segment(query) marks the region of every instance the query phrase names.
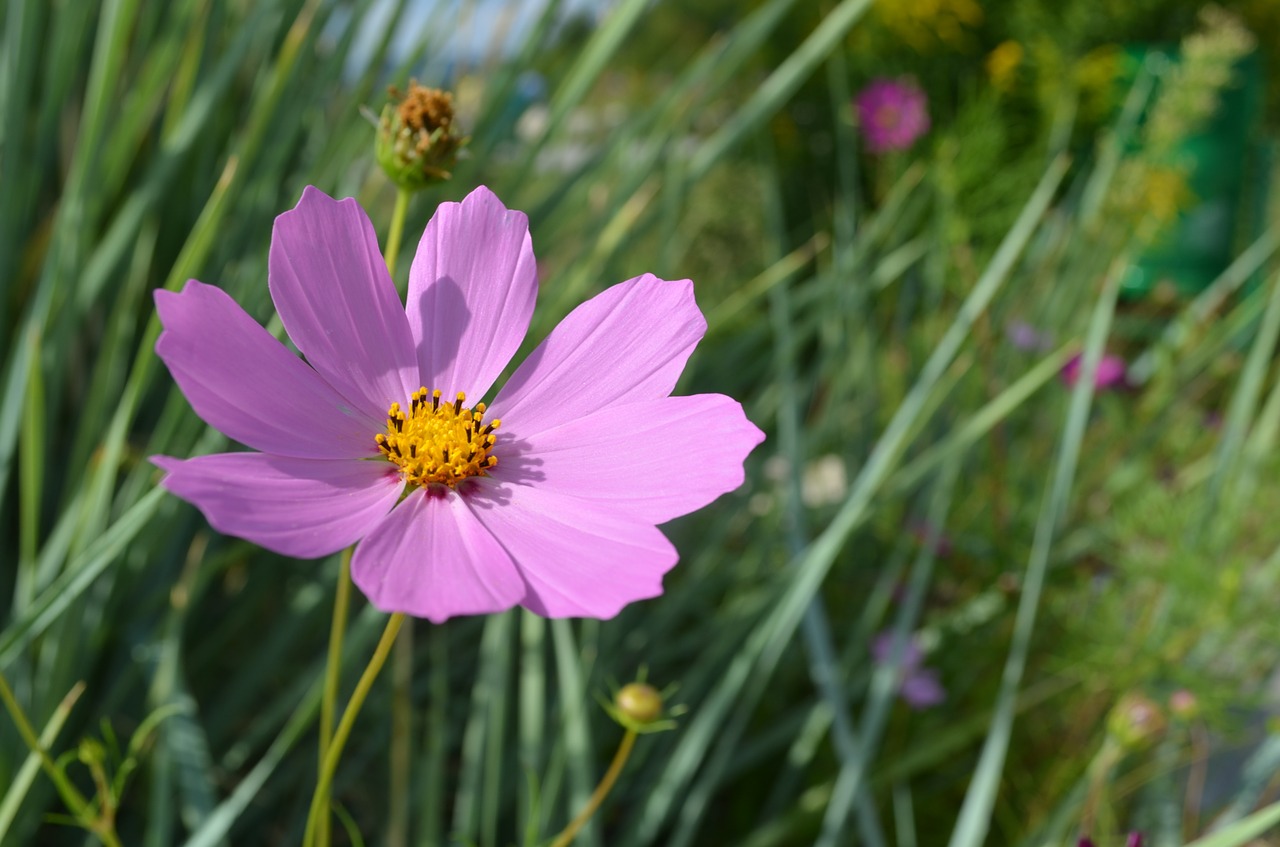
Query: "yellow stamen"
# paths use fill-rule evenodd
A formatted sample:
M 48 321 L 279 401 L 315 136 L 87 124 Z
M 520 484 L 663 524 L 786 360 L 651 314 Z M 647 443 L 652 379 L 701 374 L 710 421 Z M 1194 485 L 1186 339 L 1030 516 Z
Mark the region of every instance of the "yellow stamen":
M 424 386 L 412 395 L 408 414 L 395 402 L 389 408 L 386 433 L 374 436 L 378 447 L 385 457 L 398 466 L 405 481 L 414 486 L 437 484 L 453 487 L 466 478 L 483 475 L 497 464 L 497 457 L 490 454 L 497 439 L 493 432 L 500 424 L 500 419 L 483 424 L 485 404 L 480 402 L 473 409 L 465 407 L 465 393 L 459 392 L 452 404 L 441 403 L 442 393 L 439 389 L 430 392 Z

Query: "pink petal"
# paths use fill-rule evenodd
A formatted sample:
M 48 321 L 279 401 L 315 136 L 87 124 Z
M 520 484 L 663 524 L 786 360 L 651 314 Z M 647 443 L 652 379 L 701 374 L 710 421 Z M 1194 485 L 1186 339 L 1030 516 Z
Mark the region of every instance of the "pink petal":
M 470 193 L 461 203 L 442 203 L 424 231 L 411 268 L 407 315 L 417 347 L 417 360 L 425 387 L 442 390 L 447 398 L 464 391 L 472 403 L 480 400 L 519 347 L 527 331 L 534 306 L 537 289 L 537 272 L 525 214 L 507 210 L 491 191 L 482 185 Z
M 678 557 L 675 549 L 656 527 L 623 519 L 610 510 L 578 498 L 533 486 L 503 484 L 493 478 L 484 478 L 464 497 L 476 516 L 510 554 L 528 588 L 521 605 L 547 618 L 576 616 L 607 619 L 615 616 L 626 604 L 662 594 L 662 576 L 675 565 Z
M 516 371 L 494 401 L 490 416 L 503 419 L 503 433 L 524 438 L 613 404 L 656 399 L 669 395 L 707 325 L 693 298 L 693 285 L 687 280 L 668 282 L 648 274 L 609 288 L 572 311 Z
M 336 201 L 309 185 L 295 208 L 276 217 L 269 257 L 269 288 L 288 334 L 311 365 L 354 405 L 381 420 L 392 402 L 403 402 L 419 387 L 412 339 L 404 311 L 383 260 L 371 222 L 354 198 Z
M 741 405 L 724 395 L 707 395 L 665 398 L 609 407 L 509 445 L 500 438 L 496 451 L 499 463 L 492 476 L 517 482 L 523 474 L 535 476 L 539 487 L 582 497 L 643 522 L 661 523 L 698 509 L 720 496 L 739 487 L 744 481 L 743 461 L 749 452 L 764 439 L 763 433 L 744 417 Z
M 522 600 L 526 589 L 508 554 L 472 513 L 460 496 L 451 491 L 425 493 L 421 489 L 410 494 L 357 548 L 352 564 L 352 579 L 375 607 L 386 612 L 403 612 L 439 623 L 453 616 L 498 612 L 512 607 Z
M 260 453 L 224 453 L 183 460 L 165 456 L 152 456 L 151 461 L 167 473 L 161 484 L 172 493 L 195 504 L 215 529 L 225 534 L 240 537 L 287 556 L 309 559 L 327 555 L 350 545 L 372 530 L 397 500 L 403 484 L 391 465 L 383 461 L 302 459 Z
M 156 308 L 164 329 L 156 344 L 156 351 L 199 416 L 229 437 L 264 452 L 307 458 L 349 458 L 377 454 L 373 436 L 385 428 L 384 422 L 355 409 L 326 383 L 319 375 L 262 328 L 222 290 L 191 279 L 180 293 L 156 291 Z
M 1104 355 L 1100 360 L 1095 373 L 1094 385 L 1096 390 L 1104 390 L 1124 384 L 1127 367 L 1124 359 L 1118 356 L 1110 355 Z M 1061 378 L 1068 387 L 1074 387 L 1081 375 L 1083 363 L 1082 354 L 1076 354 L 1064 366 L 1061 372 Z
M 1127 368 L 1124 359 L 1117 356 L 1107 355 L 1100 360 L 1095 376 L 1095 383 L 1097 388 L 1101 389 L 1110 388 L 1125 382 Z

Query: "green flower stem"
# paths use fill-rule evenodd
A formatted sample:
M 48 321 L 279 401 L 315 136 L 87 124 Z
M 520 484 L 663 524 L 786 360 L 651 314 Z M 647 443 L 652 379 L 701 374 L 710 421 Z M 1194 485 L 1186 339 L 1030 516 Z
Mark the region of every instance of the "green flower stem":
M 411 192 L 403 187 L 398 187 L 395 204 L 392 215 L 385 254 L 385 258 L 389 273 L 393 274 L 401 243 L 406 215 Z
M 409 787 L 411 775 L 412 717 L 411 687 L 413 668 L 413 621 L 409 620 L 403 628 L 400 637 L 395 645 L 392 661 L 391 737 L 390 744 L 387 847 L 404 847 L 408 844 L 409 812 Z
M 340 569 L 336 589 L 323 691 L 321 703 L 318 749 L 318 770 L 323 770 L 331 740 L 340 677 L 342 648 L 348 615 L 351 583 L 350 576 L 350 564 L 353 548 L 347 548 L 340 556 Z M 325 847 L 329 844 L 330 826 L 329 816 L 325 815 L 319 826 L 316 843 Z M 327 808 L 329 799 L 327 793 L 322 802 Z
M 108 847 L 122 847 L 110 819 L 97 817 L 90 811 L 90 803 L 67 778 L 62 769 L 54 762 L 36 734 L 7 682 L 5 676 L 0 673 L 0 697 L 28 748 L 37 755 L 43 768 L 66 804 L 78 822 L 89 829 Z M 109 799 L 104 793 L 103 802 L 107 803 Z
M 328 748 L 326 759 L 322 765 L 310 809 L 303 843 L 305 847 L 315 847 L 320 819 L 328 816 L 328 798 L 337 766 L 355 720 L 376 678 L 387 658 L 405 617 L 402 612 L 391 615 L 373 655 L 359 680 Z
M 570 824 L 557 836 L 550 847 L 568 847 L 578 832 L 587 822 L 599 807 L 614 785 L 632 750 L 638 733 L 634 730 L 628 729 L 607 771 L 584 807 Z

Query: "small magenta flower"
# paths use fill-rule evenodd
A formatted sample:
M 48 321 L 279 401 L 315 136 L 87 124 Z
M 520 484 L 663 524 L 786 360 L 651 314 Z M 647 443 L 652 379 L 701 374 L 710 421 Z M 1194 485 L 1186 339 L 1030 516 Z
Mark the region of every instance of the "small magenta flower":
M 1144 841 L 1141 831 L 1131 831 L 1126 835 L 1125 847 L 1143 847 Z M 1095 842 L 1087 836 L 1081 836 L 1077 842 L 1077 847 L 1095 847 Z
M 669 396 L 706 327 L 688 280 L 669 282 L 647 274 L 609 288 L 571 312 L 514 372 L 489 406 L 481 402 L 522 342 L 531 320 L 537 288 L 536 267 L 525 214 L 509 210 L 484 186 L 458 203 L 443 203 L 426 227 L 411 267 L 407 305 L 402 307 L 366 214 L 353 199 L 337 201 L 308 186 L 296 208 L 276 218 L 269 260 L 269 290 L 286 329 L 305 361 L 273 338 L 220 289 L 191 279 L 180 293 L 155 293 L 163 330 L 155 349 L 198 414 L 222 433 L 258 451 L 151 460 L 166 472 L 162 485 L 200 508 L 213 527 L 288 556 L 318 558 L 356 543 L 351 577 L 377 608 L 441 621 L 459 615 L 497 612 L 518 604 L 547 617 L 611 617 L 630 602 L 662 594 L 662 576 L 677 562 L 677 552 L 656 526 L 703 506 L 743 483 L 743 459 L 764 438 L 735 401 L 722 395 Z
M 1125 384 L 1127 376 L 1127 365 L 1122 357 L 1107 354 L 1103 356 L 1098 365 L 1095 375 L 1095 389 L 1104 390 L 1121 387 Z M 1061 375 L 1063 380 L 1068 387 L 1074 387 L 1079 379 L 1082 363 L 1082 356 L 1078 354 L 1070 359 L 1063 368 Z
M 923 654 L 916 640 L 912 637 L 905 646 L 900 660 L 903 674 L 898 694 L 912 709 L 923 710 L 944 702 L 946 698 L 946 692 L 939 680 L 935 670 L 922 667 Z M 895 643 L 892 632 L 883 632 L 877 635 L 872 645 L 872 658 L 876 665 L 886 666 L 892 661 Z
M 895 79 L 879 79 L 872 82 L 857 95 L 855 102 L 859 123 L 866 140 L 868 150 L 875 154 L 909 149 L 930 127 L 926 96 L 914 81 L 908 78 Z

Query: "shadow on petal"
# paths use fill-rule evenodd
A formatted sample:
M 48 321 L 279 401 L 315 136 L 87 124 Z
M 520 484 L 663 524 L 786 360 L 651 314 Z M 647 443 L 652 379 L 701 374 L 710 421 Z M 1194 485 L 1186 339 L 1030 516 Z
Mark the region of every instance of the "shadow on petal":
M 463 339 L 472 319 L 462 288 L 451 276 L 441 276 L 429 288 L 430 297 L 424 296 L 417 300 L 418 320 L 424 336 L 418 343 L 433 351 L 430 360 L 423 356 L 420 348 L 419 359 L 422 380 L 437 381 L 443 373 L 452 371 Z M 430 389 L 439 388 L 447 394 L 468 390 L 466 386 L 432 384 L 424 386 Z M 479 397 L 471 397 L 472 402 L 478 401 Z M 432 372 L 427 372 L 428 365 Z

